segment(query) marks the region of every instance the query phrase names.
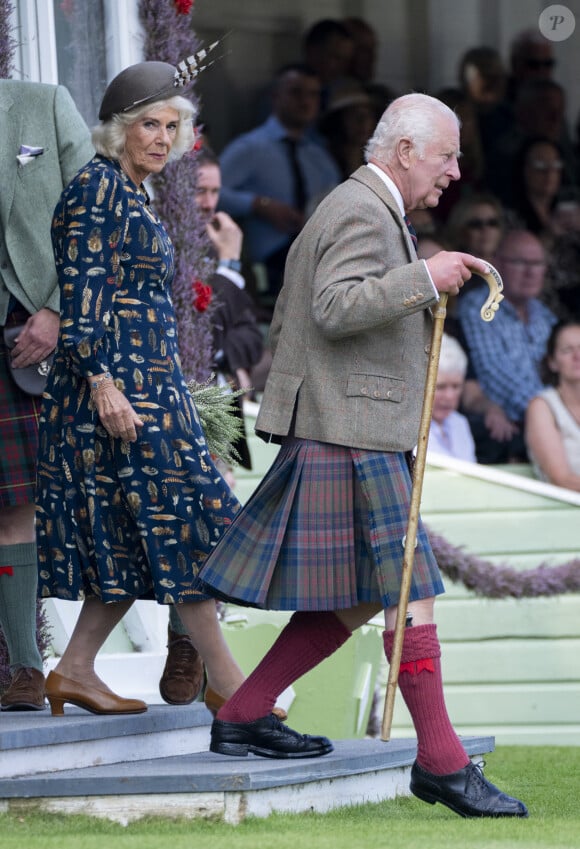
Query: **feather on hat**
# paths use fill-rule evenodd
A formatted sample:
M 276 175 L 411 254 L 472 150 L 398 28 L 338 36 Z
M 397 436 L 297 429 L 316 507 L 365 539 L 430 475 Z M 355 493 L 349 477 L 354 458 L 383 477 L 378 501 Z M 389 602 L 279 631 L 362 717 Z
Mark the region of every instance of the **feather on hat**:
M 220 43 L 217 41 L 184 59 L 175 67 L 168 63 L 157 61 L 145 61 L 128 67 L 119 73 L 109 84 L 104 94 L 99 113 L 99 120 L 104 121 L 109 120 L 114 114 L 123 113 L 142 105 L 178 95 L 177 89 L 185 87 L 194 80 L 197 75 L 211 65 L 216 60 L 206 61 L 209 53 Z

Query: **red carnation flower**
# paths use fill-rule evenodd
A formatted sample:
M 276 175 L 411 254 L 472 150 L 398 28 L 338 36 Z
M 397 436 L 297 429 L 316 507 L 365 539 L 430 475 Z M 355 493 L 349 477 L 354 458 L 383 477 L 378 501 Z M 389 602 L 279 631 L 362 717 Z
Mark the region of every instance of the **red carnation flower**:
M 205 284 L 199 279 L 192 282 L 193 300 L 192 302 L 195 309 L 200 313 L 206 311 L 211 302 L 212 296 L 212 291 L 211 286 Z
M 193 145 L 191 149 L 192 152 L 198 152 L 204 146 L 204 142 L 203 127 L 199 125 L 194 127 L 194 141 Z
M 193 5 L 194 0 L 175 0 L 176 9 L 179 14 L 183 14 L 185 15 L 189 13 Z

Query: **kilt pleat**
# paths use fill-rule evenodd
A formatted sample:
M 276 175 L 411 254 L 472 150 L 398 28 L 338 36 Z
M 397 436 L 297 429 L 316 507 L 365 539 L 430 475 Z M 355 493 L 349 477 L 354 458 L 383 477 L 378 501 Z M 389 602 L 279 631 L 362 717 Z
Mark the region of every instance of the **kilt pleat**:
M 402 539 L 406 531 L 410 499 L 411 481 L 404 454 L 365 451 L 300 439 L 286 439 L 273 464 L 252 496 L 235 518 L 231 527 L 205 562 L 200 574 L 204 590 L 239 604 L 281 610 L 331 610 L 348 608 L 363 602 L 375 602 L 387 607 L 398 602 L 404 550 Z M 443 592 L 441 578 L 424 529 L 420 522 L 410 600 L 428 597 Z
M 18 388 L 11 377 L 8 365 L 9 352 L 4 343 L 0 325 L 0 508 L 34 503 L 38 439 L 38 426 L 41 403 L 41 399 L 28 395 Z

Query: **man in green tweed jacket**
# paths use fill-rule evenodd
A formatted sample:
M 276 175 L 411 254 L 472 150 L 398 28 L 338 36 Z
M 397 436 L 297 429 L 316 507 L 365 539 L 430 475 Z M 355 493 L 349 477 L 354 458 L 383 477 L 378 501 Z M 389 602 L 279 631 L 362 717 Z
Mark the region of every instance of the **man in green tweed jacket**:
M 13 680 L 1 700 L 1 710 L 35 710 L 44 708 L 44 685 L 43 666 L 36 642 L 37 557 L 34 524 L 34 495 L 40 398 L 27 395 L 12 381 L 7 363 L 10 355 L 14 366 L 24 367 L 44 360 L 55 347 L 59 324 L 59 292 L 50 234 L 52 214 L 60 194 L 73 176 L 93 155 L 89 132 L 65 87 L 2 79 L 0 83 L 0 288 L 0 536 L 0 622 L 8 649 Z M 3 328 L 24 324 L 11 353 L 4 343 Z

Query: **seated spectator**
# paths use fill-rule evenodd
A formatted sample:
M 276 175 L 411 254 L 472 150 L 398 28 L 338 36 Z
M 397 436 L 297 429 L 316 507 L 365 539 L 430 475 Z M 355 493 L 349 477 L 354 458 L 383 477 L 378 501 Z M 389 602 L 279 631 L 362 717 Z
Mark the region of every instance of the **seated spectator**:
M 486 155 L 485 183 L 502 201 L 507 207 L 514 204 L 514 187 L 512 177 L 515 163 L 524 143 L 529 139 L 539 137 L 549 140 L 559 145 L 563 163 L 562 174 L 562 186 L 575 185 L 578 180 L 578 160 L 572 144 L 566 124 L 566 97 L 564 89 L 556 81 L 548 79 L 529 80 L 520 87 L 514 105 L 514 125 L 504 133 L 499 133 L 495 139 L 490 139 Z
M 378 47 L 378 37 L 373 27 L 360 17 L 347 17 L 340 21 L 351 37 L 352 45 L 350 60 L 346 70 L 349 77 L 358 82 L 363 86 L 373 82 L 375 76 Z
M 345 81 L 348 76 L 354 48 L 354 42 L 348 29 L 341 21 L 329 18 L 316 21 L 305 33 L 303 37 L 302 48 L 303 61 L 317 76 L 321 84 L 321 109 L 325 109 L 332 91 L 335 85 Z
M 463 389 L 467 366 L 467 356 L 457 340 L 447 334 L 443 334 L 440 355 L 428 442 L 428 451 L 443 454 L 471 462 L 476 462 L 475 445 L 468 421 L 458 410 Z
M 457 88 L 446 88 L 437 93 L 437 97 L 457 113 L 461 121 L 460 136 L 462 154 L 461 159 L 461 180 L 453 183 L 446 189 L 438 205 L 431 211 L 440 222 L 445 222 L 454 206 L 464 197 L 483 188 L 482 182 L 484 171 L 484 157 L 476 106 L 466 93 Z
M 495 48 L 485 46 L 470 48 L 462 56 L 459 64 L 458 75 L 460 88 L 474 108 L 476 122 L 482 152 L 486 151 L 498 135 L 502 135 L 510 129 L 513 123 L 513 112 L 511 106 L 505 101 L 507 74 L 501 56 Z
M 552 79 L 553 71 L 556 64 L 554 53 L 554 43 L 548 39 L 536 28 L 531 28 L 520 32 L 514 37 L 510 45 L 509 53 L 510 59 L 510 73 L 508 78 L 507 95 L 509 100 L 513 102 L 520 87 L 529 81 Z
M 375 77 L 378 48 L 378 38 L 374 29 L 363 19 L 359 17 L 348 17 L 341 20 L 352 38 L 353 46 L 348 72 L 349 77 L 360 84 L 371 98 L 375 125 L 380 119 L 384 111 L 392 100 L 397 96 L 394 90 L 388 86 L 376 81 Z
M 561 192 L 556 201 L 552 215 L 552 219 L 558 233 L 554 240 L 550 255 L 542 299 L 561 321 L 580 321 L 580 190 L 567 189 Z
M 510 421 L 500 406 L 485 395 L 472 367 L 462 329 L 456 314 L 457 298 L 449 298 L 445 323 L 446 333 L 456 339 L 467 357 L 467 365 L 459 410 L 467 418 L 471 432 L 478 433 L 480 442 L 485 444 L 508 443 L 515 437 L 518 431 L 517 425 Z M 417 250 L 418 258 L 426 259 L 443 249 L 453 249 L 443 234 L 438 237 L 440 241 L 428 235 L 419 237 Z M 491 245 L 475 241 L 464 243 L 474 247 L 456 248 L 488 259 L 495 253 L 496 241 Z M 482 305 L 485 300 L 487 289 L 483 292 L 483 280 L 474 274 L 468 288 L 478 287 L 477 280 L 482 284 L 479 290 Z M 490 206 L 495 209 L 498 201 L 494 199 Z M 481 199 L 485 198 L 492 196 L 481 195 Z
M 548 341 L 544 366 L 546 370 L 545 381 L 550 386 L 530 401 L 526 415 L 525 437 L 530 457 L 538 477 L 550 483 L 580 492 L 580 323 L 561 322 L 554 327 Z
M 504 209 L 498 198 L 488 192 L 479 192 L 468 195 L 462 199 L 452 208 L 444 229 L 445 240 L 449 245 L 451 250 L 455 250 L 467 252 L 493 263 L 494 257 L 504 229 Z
M 222 186 L 220 208 L 239 221 L 244 232 L 247 256 L 251 263 L 264 263 L 268 277 L 268 297 L 275 298 L 281 286 L 286 256 L 291 243 L 304 224 L 305 219 L 324 195 L 340 182 L 340 174 L 332 157 L 308 135 L 307 131 L 318 118 L 320 99 L 320 82 L 315 73 L 304 65 L 293 64 L 282 67 L 276 76 L 272 114 L 262 125 L 236 138 L 226 147 L 221 156 Z
M 485 112 L 503 101 L 506 89 L 507 73 L 500 54 L 495 48 L 484 46 L 469 48 L 461 57 L 458 72 L 459 83 L 461 88 L 478 108 Z
M 524 142 L 514 163 L 513 178 L 514 189 L 513 196 L 514 200 L 509 212 L 512 224 L 528 230 L 538 236 L 547 248 L 551 247 L 558 230 L 553 214 L 557 198 L 561 188 L 563 162 L 561 149 L 557 143 L 543 137 L 531 137 Z
M 523 437 L 523 421 L 529 401 L 544 388 L 539 369 L 551 329 L 556 322 L 556 316 L 540 301 L 546 268 L 546 254 L 541 242 L 536 236 L 524 230 L 512 230 L 505 234 L 498 248 L 494 264 L 502 278 L 504 298 L 493 320 L 488 323 L 481 320 L 480 310 L 485 297 L 479 289 L 466 291 L 458 301 L 458 315 L 475 374 L 485 396 L 500 407 L 509 420 L 518 430 L 510 442 L 496 442 L 483 428 L 476 428 L 476 422 L 470 422 L 474 436 L 478 461 L 484 463 L 527 462 L 527 454 Z
M 242 231 L 226 212 L 216 212 L 221 188 L 221 177 L 218 157 L 208 148 L 204 146 L 197 155 L 196 202 L 201 220 L 205 225 L 212 248 L 213 259 L 217 261 L 217 266 L 209 281 L 214 295 L 211 310 L 211 317 L 213 341 L 213 367 L 219 382 L 228 384 L 237 389 L 251 390 L 252 386 L 250 375 L 252 369 L 261 361 L 263 354 L 263 337 L 256 318 L 254 303 L 245 290 L 245 281 L 241 271 Z M 251 470 L 251 460 L 244 436 L 234 446 L 244 467 Z M 237 410 L 243 422 L 241 398 L 238 398 Z
M 489 193 L 479 192 L 467 195 L 459 200 L 453 207 L 439 237 L 447 245 L 448 249 L 466 252 L 492 262 L 503 231 L 503 210 L 499 200 Z M 456 315 L 457 302 L 465 293 L 484 282 L 475 274 L 468 286 L 460 291 L 460 295 L 449 304 L 448 313 L 452 316 Z M 459 328 L 451 332 L 464 345 Z M 468 379 L 473 376 L 469 368 Z
M 328 150 L 335 160 L 343 179 L 347 178 L 359 167 L 365 163 L 364 149 L 368 140 L 372 134 L 376 123 L 370 97 L 359 85 L 349 82 L 336 87 L 331 96 L 328 106 L 319 123 L 319 130 Z

